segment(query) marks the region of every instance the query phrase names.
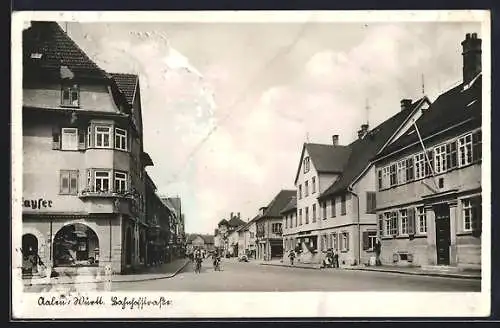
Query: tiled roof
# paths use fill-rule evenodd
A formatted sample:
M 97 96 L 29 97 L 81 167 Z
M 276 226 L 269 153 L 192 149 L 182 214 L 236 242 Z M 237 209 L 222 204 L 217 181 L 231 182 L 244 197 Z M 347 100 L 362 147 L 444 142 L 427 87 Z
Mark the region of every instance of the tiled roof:
M 297 209 L 297 200 L 296 196 L 293 196 L 290 200 L 288 204 L 279 212 L 282 213 L 283 213 L 295 210 Z
M 115 80 L 120 90 L 125 96 L 128 103 L 133 107 L 133 103 L 137 85 L 138 81 L 138 76 L 134 74 L 122 73 L 110 73 L 111 77 Z
M 232 217 L 234 218 L 232 218 L 228 221 L 228 225 L 234 227 L 239 227 L 246 224 L 246 222 L 242 220 L 235 216 Z
M 203 240 L 205 244 L 214 244 L 214 236 L 210 235 L 200 234 L 188 234 L 187 238 L 187 243 L 192 243 L 197 237 L 201 237 Z
M 228 225 L 228 221 L 226 219 L 222 219 L 218 224 L 218 226 L 224 225 Z
M 348 159 L 351 150 L 345 146 L 324 144 L 308 143 L 304 143 L 301 155 L 301 159 L 303 158 L 305 150 L 308 152 L 310 159 L 318 173 L 341 173 Z M 300 173 L 301 163 L 297 169 L 295 181 L 296 182 Z
M 281 190 L 274 198 L 269 204 L 263 215 L 258 218 L 271 217 L 280 217 L 281 215 L 280 213 L 285 206 L 290 202 L 291 198 L 296 195 L 296 190 Z
M 412 104 L 410 108 L 400 111 L 368 132 L 366 136 L 361 139 L 357 139 L 348 146 L 351 151 L 348 160 L 340 177 L 318 197 L 319 199 L 345 191 L 349 186 L 363 171 L 369 164 L 373 158 L 387 142 L 401 125 L 422 102 L 425 98 L 422 98 Z
M 77 77 L 108 79 L 107 73 L 103 70 L 87 56 L 83 50 L 70 38 L 56 22 L 37 22 L 33 21 L 28 29 L 23 31 L 23 62 L 25 74 L 34 74 L 38 73 L 42 76 L 59 76 L 61 66 L 67 66 L 72 73 Z M 42 56 L 36 59 L 37 54 Z
M 422 139 L 424 139 L 438 132 L 470 119 L 473 120 L 472 124 L 480 127 L 482 119 L 482 77 L 480 74 L 477 79 L 470 88 L 463 90 L 463 84 L 457 86 L 445 92 L 438 97 L 417 121 L 416 123 Z M 379 158 L 394 152 L 406 146 L 419 142 L 418 136 L 414 131 L 414 127 L 404 135 L 392 143 L 376 157 Z

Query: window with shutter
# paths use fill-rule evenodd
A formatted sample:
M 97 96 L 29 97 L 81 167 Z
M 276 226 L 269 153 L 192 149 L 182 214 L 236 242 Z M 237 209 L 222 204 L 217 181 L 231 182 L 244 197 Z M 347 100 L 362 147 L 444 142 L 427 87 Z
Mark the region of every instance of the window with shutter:
M 78 129 L 74 128 L 62 128 L 61 139 L 61 149 L 64 150 L 78 150 Z
M 349 238 L 349 233 L 347 232 L 345 232 L 345 250 L 348 251 L 349 251 L 349 243 L 350 245 Z
M 69 189 L 69 193 L 72 194 L 76 195 L 78 192 L 78 171 L 70 171 L 69 177 L 70 181 Z
M 362 234 L 363 246 L 363 250 L 365 250 L 365 251 L 370 249 L 370 242 L 369 233 L 368 231 L 364 231 Z
M 390 164 L 390 186 L 393 186 L 397 184 L 397 171 L 396 164 L 392 164 L 391 166 Z
M 481 160 L 482 156 L 482 135 L 481 130 L 472 134 L 472 157 L 473 161 L 477 161 Z
M 376 205 L 376 193 L 374 192 L 366 192 L 366 203 L 367 207 L 366 212 L 368 214 L 373 214 L 375 213 Z
M 69 179 L 70 179 L 69 175 L 69 171 L 61 171 L 60 174 L 60 193 L 63 194 L 69 194 L 70 187 L 69 186 Z
M 60 129 L 54 127 L 52 133 L 52 149 L 57 150 L 61 149 L 60 148 Z
M 448 169 L 452 169 L 457 167 L 457 146 L 456 141 L 455 141 L 448 143 L 446 146 L 446 160 Z
M 408 234 L 410 235 L 414 235 L 415 233 L 415 209 L 413 208 L 408 208 Z
M 79 129 L 78 132 L 78 149 L 80 150 L 84 150 L 86 148 L 85 137 L 85 130 L 83 129 Z
M 406 177 L 407 181 L 412 181 L 414 178 L 414 170 L 413 161 L 413 157 L 411 157 L 406 159 Z

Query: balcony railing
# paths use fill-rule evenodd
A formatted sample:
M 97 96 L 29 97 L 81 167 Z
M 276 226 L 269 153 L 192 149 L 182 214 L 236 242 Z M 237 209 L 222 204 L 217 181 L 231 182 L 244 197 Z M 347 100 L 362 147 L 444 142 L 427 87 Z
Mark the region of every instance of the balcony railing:
M 130 199 L 132 200 L 137 198 L 138 194 L 134 189 L 123 191 L 118 191 L 106 190 L 91 188 L 86 188 L 80 192 L 79 197 L 84 198 L 98 197 L 107 198 L 119 198 Z

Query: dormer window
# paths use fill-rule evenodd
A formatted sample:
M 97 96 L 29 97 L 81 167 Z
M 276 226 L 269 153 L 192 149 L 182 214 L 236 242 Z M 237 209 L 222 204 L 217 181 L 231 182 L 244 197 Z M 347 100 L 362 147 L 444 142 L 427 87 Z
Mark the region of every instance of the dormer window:
M 309 172 L 310 168 L 310 159 L 311 158 L 308 157 L 304 158 L 304 162 L 303 167 L 304 165 L 304 171 L 302 172 L 306 173 Z
M 79 107 L 79 89 L 78 85 L 74 84 L 76 85 L 67 86 L 63 86 L 61 92 L 61 106 L 72 107 Z

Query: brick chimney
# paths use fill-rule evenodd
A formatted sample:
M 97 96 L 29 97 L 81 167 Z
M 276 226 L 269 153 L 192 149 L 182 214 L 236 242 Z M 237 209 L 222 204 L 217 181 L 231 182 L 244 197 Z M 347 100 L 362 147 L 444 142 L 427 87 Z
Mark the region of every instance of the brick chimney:
M 339 140 L 339 135 L 333 135 L 332 138 L 332 142 L 334 146 L 338 146 Z
M 233 212 L 230 213 L 230 218 L 228 219 L 232 219 L 233 217 Z
M 402 99 L 400 103 L 401 108 L 401 112 L 402 111 L 406 110 L 410 108 L 412 104 L 412 99 Z
M 482 62 L 481 61 L 481 55 L 482 51 L 481 48 L 482 40 L 477 37 L 477 33 L 466 33 L 465 40 L 461 42 L 463 50 L 462 54 L 463 58 L 463 83 L 466 85 L 470 83 L 481 71 Z

